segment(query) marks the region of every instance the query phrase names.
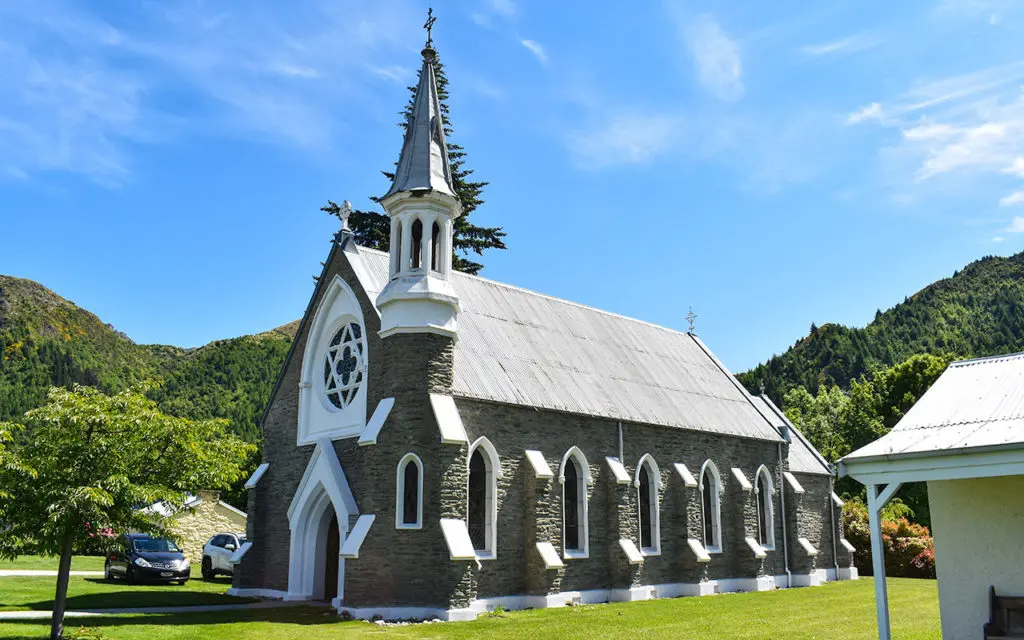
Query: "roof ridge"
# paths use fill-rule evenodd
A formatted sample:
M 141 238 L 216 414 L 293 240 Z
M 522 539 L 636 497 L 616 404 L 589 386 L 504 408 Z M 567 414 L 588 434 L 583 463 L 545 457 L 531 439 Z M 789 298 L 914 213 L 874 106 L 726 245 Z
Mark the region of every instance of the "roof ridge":
M 955 361 L 950 363 L 949 367 L 963 367 L 990 361 L 1003 360 L 1007 360 L 1024 358 L 1024 352 L 1016 352 L 1016 353 L 985 356 L 962 360 Z
M 688 332 L 675 329 L 641 319 L 610 311 L 582 303 L 562 298 L 523 287 L 487 278 L 481 276 L 453 270 L 452 274 L 459 277 L 475 279 L 487 283 L 554 301 L 625 320 L 634 322 L 682 336 L 697 336 Z M 372 252 L 385 256 L 390 256 L 389 252 L 358 245 L 359 250 Z

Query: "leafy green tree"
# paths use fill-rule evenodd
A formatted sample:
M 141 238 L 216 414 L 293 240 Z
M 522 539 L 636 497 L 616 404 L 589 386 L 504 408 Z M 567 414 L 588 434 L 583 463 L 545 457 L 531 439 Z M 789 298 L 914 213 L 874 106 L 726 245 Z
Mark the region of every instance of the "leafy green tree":
M 451 121 L 448 99 L 448 80 L 439 57 L 435 57 L 434 67 L 440 104 L 443 115 L 453 186 L 462 206 L 462 214 L 455 221 L 453 231 L 454 269 L 476 275 L 485 265 L 465 257 L 471 252 L 479 257 L 486 249 L 506 249 L 503 238 L 507 234 L 499 227 L 481 227 L 470 222 L 470 216 L 483 201 L 480 196 L 487 183 L 472 180 L 473 171 L 465 166 L 466 151 L 452 140 L 454 130 Z M 349 224 L 357 242 L 361 245 L 384 251 L 389 250 L 390 220 L 384 213 L 357 210 L 350 215 Z M 413 95 L 402 114 L 399 125 L 405 132 L 413 108 L 416 86 L 412 86 L 408 88 Z M 320 210 L 336 216 L 340 206 L 330 200 Z M 394 172 L 383 171 L 389 181 L 394 179 Z M 379 198 L 373 196 L 372 201 L 379 203 Z
M 161 535 L 171 535 L 160 518 L 137 510 L 139 506 L 163 500 L 174 509 L 183 506 L 187 492 L 227 486 L 245 472 L 243 467 L 253 446 L 226 432 L 224 420 L 193 421 L 162 414 L 141 389 L 130 389 L 111 397 L 92 387 L 76 385 L 71 389 L 50 388 L 46 404 L 25 414 L 25 425 L 0 424 L 0 434 L 24 427 L 33 434 L 30 440 L 7 451 L 18 463 L 0 467 L 0 490 L 8 494 L 4 524 L 0 534 L 0 557 L 15 557 L 29 547 L 45 555 L 60 555 L 60 559 L 50 638 L 61 638 L 72 551 L 87 543 L 99 532 L 143 531 Z

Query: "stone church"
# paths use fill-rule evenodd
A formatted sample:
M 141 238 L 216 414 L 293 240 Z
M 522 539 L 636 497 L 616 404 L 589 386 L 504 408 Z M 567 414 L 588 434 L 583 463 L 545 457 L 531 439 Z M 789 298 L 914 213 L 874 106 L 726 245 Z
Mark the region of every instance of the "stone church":
M 433 64 L 435 54 L 428 43 L 393 185 L 380 202 L 392 221 L 389 253 L 359 247 L 345 227 L 337 234 L 262 422 L 264 460 L 248 483 L 248 542 L 236 552 L 232 594 L 325 601 L 358 617 L 469 619 L 490 608 L 518 609 L 805 586 L 856 576 L 849 543 L 841 537 L 841 500 L 833 493 L 831 467 L 769 401 L 749 394 L 697 336 L 452 270 L 452 232 L 461 208 L 452 183 Z

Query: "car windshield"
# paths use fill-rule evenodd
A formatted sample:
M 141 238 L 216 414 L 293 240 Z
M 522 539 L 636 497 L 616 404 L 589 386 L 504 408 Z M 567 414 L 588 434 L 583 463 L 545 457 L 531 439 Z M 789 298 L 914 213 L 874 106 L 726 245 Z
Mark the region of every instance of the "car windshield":
M 135 538 L 133 541 L 133 551 L 146 553 L 159 552 L 180 552 L 179 548 L 172 540 L 161 538 Z

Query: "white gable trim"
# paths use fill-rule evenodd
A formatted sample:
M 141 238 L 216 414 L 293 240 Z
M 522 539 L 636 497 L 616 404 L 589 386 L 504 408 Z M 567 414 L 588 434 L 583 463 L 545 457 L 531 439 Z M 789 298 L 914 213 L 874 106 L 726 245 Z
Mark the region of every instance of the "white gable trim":
M 246 490 L 255 488 L 270 466 L 270 463 L 264 462 L 260 464 L 247 481 L 244 486 Z
M 806 553 L 810 556 L 816 556 L 818 553 L 817 549 L 814 547 L 806 537 L 799 537 L 798 541 L 800 545 Z
M 431 406 L 439 429 L 442 443 L 449 444 L 463 444 L 469 441 L 459 412 L 452 396 L 429 393 Z
M 524 453 L 532 468 L 537 479 L 552 479 L 554 475 L 547 461 L 544 457 L 542 452 L 537 450 L 525 450 Z
M 218 500 L 218 505 L 244 518 L 247 518 L 247 513 L 221 500 Z
M 301 446 L 314 443 L 318 438 L 338 439 L 359 436 L 365 426 L 369 363 L 370 354 L 366 341 L 366 325 L 358 299 L 351 287 L 336 274 L 326 286 L 307 333 L 306 345 L 302 355 L 297 433 L 297 444 Z M 336 331 L 350 322 L 358 323 L 362 331 L 363 351 L 362 355 L 363 381 L 352 402 L 342 410 L 330 403 L 324 392 L 323 368 L 328 346 Z
M 387 398 L 383 398 L 378 404 L 370 419 L 367 423 L 360 436 L 358 443 L 360 446 L 375 445 L 380 432 L 395 404 L 395 398 L 391 397 Z
M 537 542 L 536 547 L 545 565 L 545 569 L 556 569 L 564 567 L 564 564 L 559 556 L 557 551 L 551 542 Z
M 476 560 L 476 555 L 468 531 L 466 524 L 463 520 L 442 518 L 440 522 L 445 541 L 450 553 L 451 560 Z
M 791 487 L 796 494 L 802 494 L 806 492 L 795 476 L 790 472 L 787 471 L 783 473 L 784 478 Z
M 694 538 L 688 538 L 687 541 L 688 545 L 697 558 L 698 562 L 707 563 L 711 561 L 711 557 L 700 541 Z
M 616 457 L 608 456 L 605 459 L 615 479 L 616 483 L 621 484 L 630 484 L 630 478 L 623 465 Z
M 235 551 L 230 557 L 230 561 L 232 565 L 236 565 L 240 563 L 242 559 L 245 555 L 252 547 L 254 543 L 246 541 L 248 542 L 243 543 L 240 548 Z
M 644 560 L 643 556 L 633 541 L 628 539 L 619 539 L 619 545 L 625 554 L 629 563 L 633 565 L 642 564 Z
M 730 469 L 733 475 L 739 483 L 742 490 L 745 491 L 752 491 L 753 486 L 740 468 L 734 467 Z
M 293 520 L 297 507 L 304 502 L 318 482 L 323 485 L 340 518 L 342 513 L 353 515 L 358 514 L 358 507 L 332 444 L 327 438 L 321 438 L 316 442 L 316 446 L 287 512 L 289 520 Z
M 359 557 L 359 551 L 375 519 L 375 515 L 371 514 L 364 514 L 359 517 L 346 538 L 340 549 L 339 556 L 353 559 Z
M 756 558 L 764 558 L 767 556 L 765 548 L 762 547 L 759 542 L 752 537 L 748 536 L 744 538 L 747 545 L 751 550 L 754 554 Z
M 674 469 L 683 481 L 685 486 L 690 488 L 697 487 L 698 483 L 696 479 L 693 475 L 683 463 L 674 463 Z

